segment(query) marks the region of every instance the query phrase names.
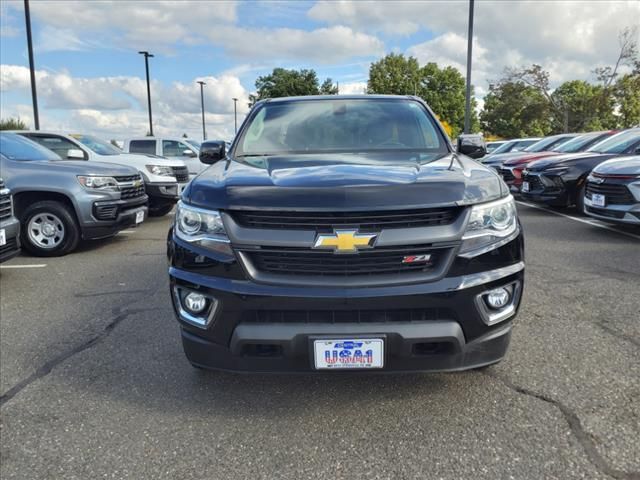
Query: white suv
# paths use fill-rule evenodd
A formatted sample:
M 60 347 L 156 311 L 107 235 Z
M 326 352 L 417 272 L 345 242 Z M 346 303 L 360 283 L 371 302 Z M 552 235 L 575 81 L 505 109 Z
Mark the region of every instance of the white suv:
M 68 135 L 54 132 L 42 131 L 15 131 L 19 134 L 53 151 L 64 159 L 96 161 L 131 166 L 137 169 L 142 175 L 144 179 L 146 192 L 149 197 L 149 215 L 156 216 L 161 216 L 170 212 L 189 181 L 188 170 L 184 162 L 180 160 L 160 158 L 154 155 L 141 155 L 125 153 L 111 144 L 91 135 L 77 134 Z
M 199 142 L 191 139 L 181 138 L 155 137 L 140 137 L 123 140 L 123 151 L 130 153 L 149 154 L 157 155 L 171 159 L 180 160 L 184 161 L 188 168 L 190 177 L 194 177 L 209 166 L 204 164 L 198 159 L 199 147 Z

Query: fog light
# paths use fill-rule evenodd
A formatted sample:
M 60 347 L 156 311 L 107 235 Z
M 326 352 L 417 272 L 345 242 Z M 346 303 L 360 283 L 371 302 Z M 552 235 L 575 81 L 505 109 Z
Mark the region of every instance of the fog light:
M 184 300 L 184 304 L 187 309 L 192 313 L 196 314 L 200 313 L 204 311 L 207 305 L 207 298 L 201 294 L 194 292 L 190 292 L 185 296 Z
M 510 299 L 510 292 L 505 288 L 500 288 L 493 290 L 489 291 L 486 295 L 486 301 L 489 307 L 493 309 L 499 309 L 505 307 L 509 303 Z

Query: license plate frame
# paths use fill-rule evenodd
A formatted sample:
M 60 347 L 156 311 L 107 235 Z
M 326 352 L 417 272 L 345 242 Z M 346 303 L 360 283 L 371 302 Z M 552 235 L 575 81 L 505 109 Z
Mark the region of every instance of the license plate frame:
M 137 225 L 141 224 L 144 220 L 145 215 L 144 214 L 144 210 L 139 210 L 141 211 L 136 212 L 135 220 L 135 224 Z
M 525 193 L 529 192 L 530 190 L 530 185 L 528 181 L 523 181 L 521 191 Z
M 311 362 L 315 370 L 327 371 L 344 370 L 379 370 L 385 368 L 385 346 L 386 340 L 385 336 L 368 336 L 354 335 L 356 336 L 332 337 L 317 337 L 310 339 Z M 371 357 L 366 356 L 371 349 Z M 345 354 L 339 352 L 349 352 L 349 356 Z M 358 350 L 362 355 L 356 354 Z M 358 357 L 361 361 L 355 361 Z
M 591 202 L 593 206 L 598 207 L 605 207 L 606 205 L 606 196 L 602 194 L 594 194 L 596 193 L 592 194 Z

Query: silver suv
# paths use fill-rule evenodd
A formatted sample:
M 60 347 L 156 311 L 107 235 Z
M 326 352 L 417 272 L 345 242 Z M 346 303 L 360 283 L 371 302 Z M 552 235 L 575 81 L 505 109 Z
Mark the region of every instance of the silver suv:
M 128 166 L 93 162 L 63 160 L 55 153 L 19 135 L 2 132 L 0 136 L 0 167 L 7 187 L 12 191 L 15 214 L 21 225 L 21 246 L 36 256 L 61 256 L 73 251 L 81 239 L 86 240 L 98 239 L 114 235 L 121 230 L 142 223 L 148 214 L 148 199 L 142 177 L 136 169 Z

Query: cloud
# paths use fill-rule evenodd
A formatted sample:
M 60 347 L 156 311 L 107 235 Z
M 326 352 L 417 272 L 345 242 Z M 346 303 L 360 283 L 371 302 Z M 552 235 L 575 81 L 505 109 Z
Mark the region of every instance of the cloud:
M 96 133 L 109 138 L 121 138 L 132 135 L 144 135 L 148 128 L 146 82 L 141 78 L 124 76 L 90 78 L 74 77 L 64 72 L 58 74 L 38 69 L 36 76 L 41 110 L 47 114 L 47 121 L 41 120 L 43 128 Z M 207 129 L 210 138 L 228 139 L 233 136 L 233 97 L 238 98 L 238 112 L 240 121 L 248 111 L 248 94 L 237 77 L 226 75 L 217 77 L 211 76 L 200 77 L 188 83 L 178 82 L 168 84 L 158 81 L 152 82 L 152 107 L 154 122 L 154 133 L 170 135 L 181 135 L 185 132 L 196 137 L 201 131 L 201 111 L 199 86 L 195 80 L 205 81 L 205 106 Z M 0 65 L 0 89 L 4 98 L 7 93 L 17 94 L 29 98 L 30 90 L 29 69 L 23 66 L 11 65 Z M 17 110 L 16 104 L 7 106 L 3 98 L 2 116 L 20 115 L 30 117 L 30 110 Z
M 366 93 L 367 86 L 367 82 L 351 82 L 347 83 L 340 83 L 339 88 L 339 93 L 344 95 L 353 94 L 362 94 Z

